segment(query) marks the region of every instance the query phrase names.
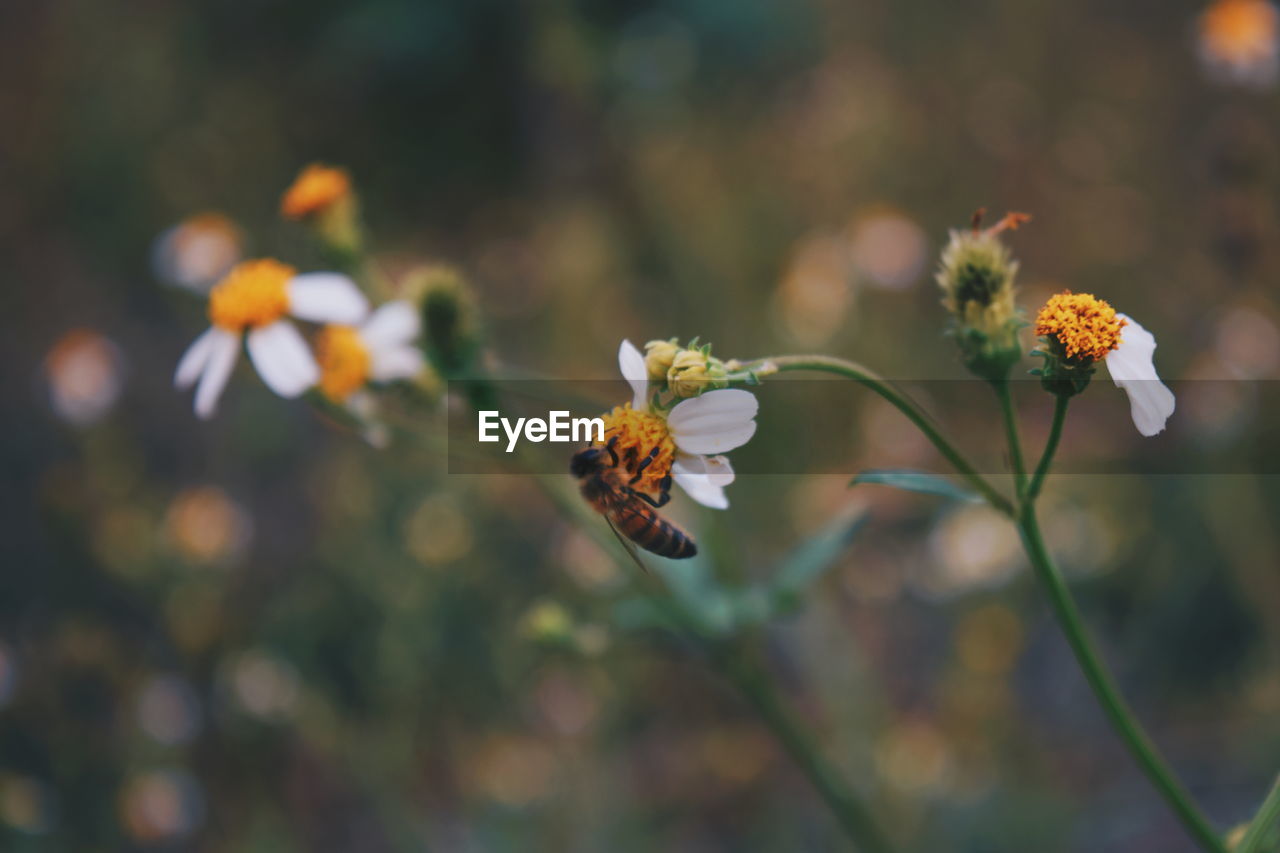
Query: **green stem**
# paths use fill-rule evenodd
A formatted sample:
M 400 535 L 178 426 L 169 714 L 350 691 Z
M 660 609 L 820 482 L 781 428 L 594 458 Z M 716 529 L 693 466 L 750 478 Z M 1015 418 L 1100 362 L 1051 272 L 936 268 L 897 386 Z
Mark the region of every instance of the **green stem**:
M 1055 397 L 1055 406 L 1051 428 L 1044 451 L 1025 494 L 1027 501 L 1033 501 L 1039 494 L 1049 470 L 1061 437 L 1070 398 L 1062 395 Z
M 1262 850 L 1261 845 L 1271 830 L 1280 820 L 1280 776 L 1276 781 L 1250 824 L 1248 829 L 1243 837 L 1234 848 L 1234 853 L 1258 853 Z
M 756 370 L 762 375 L 771 368 L 779 372 L 800 371 L 804 370 L 830 373 L 859 382 L 874 391 L 908 417 L 958 473 L 996 509 L 1012 517 L 1017 513 L 1013 504 L 980 475 L 968 459 L 945 438 L 925 413 L 909 398 L 886 380 L 859 364 L 841 359 L 819 355 L 796 355 L 759 359 L 742 366 L 743 370 Z
M 823 759 L 809 735 L 783 703 L 774 684 L 758 672 L 733 658 L 723 661 L 723 672 L 750 703 L 778 740 L 784 747 L 838 819 L 849 837 L 859 849 L 868 853 L 889 853 L 893 848 L 879 829 L 867 808 L 847 787 L 835 769 Z
M 1048 554 L 1032 502 L 1027 501 L 1019 516 L 1018 525 L 1024 544 L 1033 566 L 1048 595 L 1056 617 L 1089 684 L 1113 727 L 1145 774 L 1201 848 L 1212 853 L 1225 853 L 1225 849 L 1217 834 L 1166 765 L 1125 702 L 1112 678 L 1102 663 L 1088 636 L 1079 611 L 1059 571 Z
M 757 712 L 760 718 L 810 782 L 856 847 L 865 853 L 889 853 L 893 850 L 866 807 L 843 781 L 835 769 L 823 759 L 813 741 L 786 708 L 775 685 L 740 659 L 704 638 L 704 625 L 698 616 L 683 602 L 666 590 L 655 590 L 656 580 L 652 571 L 641 575 L 631 561 L 617 556 L 618 544 L 605 532 L 598 515 L 581 500 L 546 477 L 538 477 L 538 482 L 552 502 L 567 516 L 576 520 L 615 561 L 634 586 L 678 628 L 684 636 L 706 650 L 712 662 L 720 664 L 725 675 Z
M 641 592 L 684 636 L 706 650 L 711 661 L 745 698 L 812 785 L 857 848 L 865 853 L 890 853 L 893 849 L 876 824 L 870 812 L 840 777 L 836 769 L 824 760 L 813 741 L 787 709 L 774 683 L 727 648 L 703 638 L 704 625 L 697 615 L 683 602 L 668 592 L 645 588 L 657 583 L 651 571 L 642 576 L 630 561 L 615 556 L 615 562 Z M 616 556 L 618 544 L 605 532 L 596 515 L 582 501 L 558 488 L 545 478 L 538 479 L 548 496 L 566 515 L 579 521 L 608 554 Z
M 1008 444 L 1015 477 L 1016 490 L 1020 499 L 1026 494 L 1027 478 L 1023 453 L 1018 431 L 1018 423 L 1009 380 L 1007 378 L 992 383 L 1000 401 Z

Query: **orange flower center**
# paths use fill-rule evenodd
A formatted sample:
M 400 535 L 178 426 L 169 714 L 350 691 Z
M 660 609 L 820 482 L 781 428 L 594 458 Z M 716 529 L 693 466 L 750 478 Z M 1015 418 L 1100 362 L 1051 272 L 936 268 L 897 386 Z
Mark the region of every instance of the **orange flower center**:
M 1121 344 L 1120 331 L 1126 323 L 1107 302 L 1085 293 L 1072 293 L 1068 291 L 1051 297 L 1036 317 L 1035 335 L 1051 338 L 1058 343 L 1068 359 L 1084 361 L 1097 361 Z
M 341 402 L 366 384 L 370 375 L 370 356 L 367 348 L 354 327 L 331 325 L 321 329 L 316 343 L 317 359 L 321 373 L 319 384 L 322 391 L 333 401 Z
M 281 214 L 288 219 L 298 220 L 324 211 L 351 194 L 351 182 L 348 173 L 344 170 L 317 164 L 306 166 L 283 196 L 281 204 Z
M 269 325 L 285 315 L 289 308 L 287 284 L 296 274 L 295 268 L 271 259 L 261 259 L 244 262 L 235 266 L 210 292 L 208 315 L 213 324 L 229 331 L 238 332 L 248 328 Z
M 634 473 L 639 464 L 658 447 L 658 453 L 645 468 L 639 479 L 632 487 L 638 491 L 653 493 L 658 491 L 660 481 L 669 474 L 675 457 L 675 444 L 669 432 L 666 420 L 655 414 L 633 410 L 629 403 L 616 407 L 604 416 L 605 426 L 605 442 L 614 441 L 613 447 L 622 465 Z

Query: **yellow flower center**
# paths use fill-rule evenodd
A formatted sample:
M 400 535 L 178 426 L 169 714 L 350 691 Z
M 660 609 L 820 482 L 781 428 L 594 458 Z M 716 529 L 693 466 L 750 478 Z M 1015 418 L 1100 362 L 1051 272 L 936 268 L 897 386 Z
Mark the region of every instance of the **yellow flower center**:
M 295 268 L 271 259 L 261 259 L 244 262 L 235 266 L 210 292 L 208 315 L 213 324 L 229 331 L 238 332 L 246 328 L 269 325 L 285 315 L 289 307 L 287 284 L 296 274 Z
M 321 330 L 316 342 L 317 358 L 321 373 L 319 387 L 332 401 L 341 402 L 366 384 L 370 375 L 370 355 L 357 330 L 350 326 L 329 325 Z
M 324 210 L 351 195 L 351 182 L 348 173 L 344 170 L 313 163 L 304 169 L 285 193 L 281 202 L 281 214 L 288 219 L 301 219 Z
M 1068 291 L 1052 296 L 1036 317 L 1035 334 L 1055 339 L 1069 360 L 1097 361 L 1121 344 L 1120 331 L 1126 323 L 1107 302 L 1085 293 L 1072 293 Z
M 658 447 L 658 453 L 645 468 L 640 477 L 632 487 L 638 491 L 653 493 L 658 491 L 660 481 L 669 474 L 675 457 L 675 444 L 669 432 L 666 420 L 659 415 L 634 410 L 629 403 L 616 407 L 604 416 L 605 426 L 605 442 L 613 441 L 613 447 L 619 458 L 620 463 L 633 473 L 644 460 Z
M 1265 57 L 1273 50 L 1277 27 L 1277 12 L 1267 0 L 1217 0 L 1203 14 L 1200 24 L 1204 48 L 1214 57 L 1226 61 L 1247 61 Z

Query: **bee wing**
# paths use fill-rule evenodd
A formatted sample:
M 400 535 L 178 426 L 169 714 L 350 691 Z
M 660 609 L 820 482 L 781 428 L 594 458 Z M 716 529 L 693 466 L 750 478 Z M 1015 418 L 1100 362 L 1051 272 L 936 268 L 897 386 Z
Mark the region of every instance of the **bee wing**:
M 649 570 L 640 557 L 635 545 L 618 531 L 611 518 L 606 516 L 606 521 L 612 533 L 628 554 L 633 562 L 640 568 L 642 572 L 648 573 Z

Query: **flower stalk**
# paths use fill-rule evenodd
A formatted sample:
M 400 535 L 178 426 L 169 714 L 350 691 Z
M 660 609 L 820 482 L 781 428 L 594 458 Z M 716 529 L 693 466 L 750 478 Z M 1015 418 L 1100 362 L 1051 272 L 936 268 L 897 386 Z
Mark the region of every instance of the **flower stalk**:
M 1078 608 L 1061 574 L 1049 554 L 1040 529 L 1033 500 L 1024 500 L 1017 525 L 1033 567 L 1049 598 L 1052 608 L 1082 671 L 1109 721 L 1153 786 L 1167 802 L 1188 832 L 1204 850 L 1214 853 L 1225 853 L 1225 848 L 1218 835 L 1167 766 L 1128 706 L 1089 638 Z
M 1233 849 L 1233 853 L 1260 853 L 1266 848 L 1262 846 L 1269 834 L 1280 820 L 1280 777 L 1277 778 L 1268 795 L 1242 837 Z
M 962 477 L 996 509 L 1012 518 L 1016 512 L 1014 505 L 982 476 L 968 459 L 943 435 L 930 418 L 916 403 L 886 380 L 865 367 L 852 361 L 821 355 L 787 355 L 760 359 L 743 364 L 740 369 L 746 373 L 769 368 L 774 372 L 810 371 L 830 373 L 859 382 L 884 398 L 905 415 L 925 436 Z

